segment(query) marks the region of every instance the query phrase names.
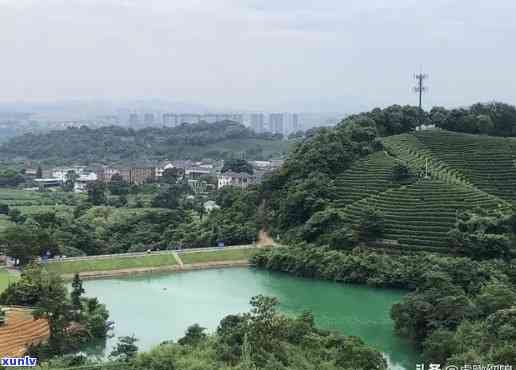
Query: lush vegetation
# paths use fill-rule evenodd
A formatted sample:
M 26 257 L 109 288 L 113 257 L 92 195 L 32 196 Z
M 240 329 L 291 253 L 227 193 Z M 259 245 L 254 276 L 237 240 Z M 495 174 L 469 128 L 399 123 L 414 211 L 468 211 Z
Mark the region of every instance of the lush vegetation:
M 264 216 L 273 236 L 281 235 L 286 243 L 306 242 L 338 248 L 352 248 L 360 244 L 395 252 L 428 251 L 432 252 L 470 255 L 468 251 L 457 243 L 450 243 L 448 232 L 454 228 L 458 214 L 480 208 L 492 215 L 498 212 L 511 212 L 511 202 L 515 199 L 516 169 L 514 165 L 515 139 L 455 133 L 438 129 L 412 132 L 421 118 L 415 108 L 394 106 L 385 109 L 348 117 L 335 128 L 316 130 L 295 148 L 282 169 L 267 178 L 262 187 L 261 197 L 265 200 Z M 502 254 L 515 249 L 509 245 Z
M 384 109 L 375 109 L 370 112 L 359 115 L 374 120 L 381 136 L 385 136 L 394 135 L 410 131 L 421 123 L 428 125 L 433 125 L 448 130 L 473 134 L 499 136 L 516 136 L 516 108 L 508 104 L 497 102 L 490 103 L 478 103 L 466 108 L 447 109 L 442 107 L 434 107 L 428 112 L 421 112 L 417 107 L 395 105 Z
M 4 187 L 9 186 L 14 187 L 18 185 L 23 182 L 24 182 L 24 180 L 23 176 L 16 171 L 11 169 L 0 170 L 0 187 Z
M 9 285 L 9 284 L 14 283 L 17 279 L 15 275 L 9 273 L 6 269 L 0 268 L 0 293 L 6 289 Z
M 92 129 L 85 126 L 40 134 L 27 134 L 13 138 L 0 147 L 0 156 L 7 158 L 24 158 L 52 163 L 79 163 L 86 164 L 104 162 L 133 162 L 143 160 L 201 158 L 227 159 L 244 155 L 248 158 L 263 159 L 284 154 L 288 151 L 289 144 L 282 140 L 281 136 L 268 134 L 257 134 L 242 125 L 228 121 L 211 124 L 204 123 L 196 124 L 183 124 L 174 128 L 146 128 L 138 130 L 113 126 Z
M 284 166 L 264 182 L 261 195 L 265 202 L 262 213 L 273 235 L 281 236 L 284 242 L 298 247 L 279 248 L 259 253 L 251 259 L 259 267 L 303 276 L 384 287 L 407 289 L 411 291 L 404 301 L 393 307 L 392 314 L 398 333 L 415 341 L 421 348 L 427 362 L 454 365 L 489 363 L 516 364 L 516 331 L 514 311 L 516 304 L 516 241 L 513 203 L 516 199 L 514 187 L 516 139 L 485 136 L 515 136 L 516 117 L 514 108 L 502 104 L 474 105 L 469 109 L 448 111 L 437 107 L 428 113 L 409 107 L 395 106 L 349 117 L 334 128 L 314 131 L 294 149 Z M 413 131 L 421 123 L 438 126 L 431 130 Z
M 430 171 L 433 176 L 439 176 L 450 181 L 459 181 L 466 185 L 473 186 L 481 190 L 511 202 L 516 200 L 516 168 L 514 164 L 514 154 L 516 150 L 516 139 L 487 136 L 464 134 L 441 130 L 430 130 L 385 138 L 385 144 L 392 153 L 411 163 L 415 167 L 423 168 L 427 160 L 430 164 Z
M 229 171 L 238 172 L 236 173 L 244 172 L 249 174 L 253 174 L 253 168 L 250 163 L 245 160 L 241 159 L 230 159 L 224 162 L 223 168 L 221 170 L 222 173 Z
M 51 206 L 57 203 L 62 204 L 68 204 L 72 205 L 77 203 L 81 196 L 74 194 L 59 192 L 40 192 L 20 190 L 9 188 L 0 188 L 0 203 L 11 207 L 16 206 Z
M 202 213 L 199 218 L 195 218 L 189 223 L 183 223 L 175 230 L 173 238 L 178 244 L 190 247 L 200 247 L 215 246 L 218 241 L 224 241 L 226 245 L 238 245 L 251 244 L 257 239 L 262 220 L 258 211 L 259 205 L 259 195 L 257 190 L 253 188 L 249 188 L 245 191 L 234 187 L 224 187 L 215 194 L 214 199 L 221 208 L 217 210 L 214 210 L 205 216 Z
M 258 205 L 258 194 L 256 190 L 250 189 L 246 191 L 229 187 L 210 195 L 221 207 L 206 214 L 202 204 L 205 198 L 191 199 L 185 185 L 179 182 L 174 184 L 162 184 L 158 186 L 143 185 L 142 188 L 152 188 L 152 192 L 144 194 L 149 197 L 149 203 L 162 208 L 150 208 L 144 204 L 112 206 L 110 200 L 121 196 L 115 195 L 104 186 L 94 185 L 95 191 L 90 191 L 86 199 L 77 198 L 75 205 L 41 206 L 9 206 L 8 215 L 3 214 L 0 220 L 3 231 L 0 235 L 0 248 L 16 259 L 22 265 L 37 257 L 64 255 L 68 257 L 129 252 L 142 252 L 148 250 L 205 247 L 215 246 L 218 241 L 224 241 L 226 245 L 252 244 L 256 239 L 260 228 L 259 218 L 256 212 Z M 93 202 L 101 205 L 94 206 Z
M 428 120 L 437 126 L 448 130 L 476 134 L 484 134 L 496 136 L 516 136 L 516 107 L 507 104 L 496 102 L 486 104 L 482 103 L 475 104 L 468 108 L 461 108 L 449 110 L 440 107 L 436 107 L 431 110 L 428 115 Z
M 361 249 L 345 252 L 306 245 L 295 247 L 270 249 L 257 254 L 252 260 L 258 267 L 292 273 L 300 276 L 320 278 L 349 283 L 369 284 L 375 286 L 407 289 L 411 291 L 402 302 L 392 307 L 391 314 L 399 334 L 412 339 L 422 349 L 426 362 L 463 366 L 472 362 L 482 364 L 492 363 L 503 364 L 514 364 L 516 359 L 516 325 L 514 308 L 516 304 L 516 260 L 508 263 L 502 260 L 477 261 L 464 257 L 444 257 L 425 253 L 410 255 L 388 255 Z
M 171 173 L 145 197 L 146 204 L 129 200 L 130 191 L 120 182 L 108 187 L 93 185 L 86 200 L 69 200 L 66 209 L 37 212 L 21 205 L 0 206 L 0 227 L 6 227 L 1 245 L 24 264 L 47 251 L 75 255 L 165 249 L 212 246 L 222 239 L 227 244 L 251 244 L 261 227 L 267 226 L 271 234 L 296 247 L 267 250 L 250 258 L 259 267 L 310 277 L 410 290 L 406 298 L 391 309 L 398 333 L 411 339 L 421 348 L 426 361 L 443 364 L 516 363 L 516 298 L 515 219 L 512 204 L 516 199 L 515 139 L 493 136 L 516 136 L 515 108 L 498 103 L 453 110 L 435 108 L 428 113 L 411 106 L 395 106 L 350 116 L 333 128 L 312 129 L 294 148 L 284 166 L 266 178 L 262 186 L 244 191 L 227 187 L 210 197 L 222 207 L 207 214 L 198 200 L 192 200 L 177 174 Z M 135 355 L 134 338 L 121 343 L 114 355 L 135 369 L 162 364 L 178 369 L 209 368 L 271 369 L 336 368 L 370 369 L 386 367 L 382 359 L 356 339 L 342 338 L 315 329 L 308 315 L 295 319 L 285 319 L 274 312 L 275 301 L 263 298 L 255 300 L 252 313 L 224 318 L 216 334 L 210 337 L 198 326 L 191 327 L 181 342 L 163 344 L 148 354 Z M 55 159 L 61 156 L 87 163 L 94 160 L 124 161 L 174 156 L 176 148 L 187 146 L 205 149 L 228 140 L 276 140 L 248 135 L 240 126 L 224 122 L 219 133 L 211 135 L 211 127 L 185 125 L 175 129 L 147 129 L 137 132 L 115 128 L 92 130 L 81 128 L 39 137 L 28 135 L 11 141 L 0 149 L 10 156 Z M 247 163 L 242 160 L 229 161 L 224 170 L 247 170 Z M 183 254 L 186 263 L 205 261 L 206 253 Z M 66 136 L 79 146 L 91 142 L 91 146 L 78 151 L 62 139 Z M 414 131 L 420 123 L 436 125 L 438 129 Z M 221 258 L 230 258 L 238 251 L 222 251 Z M 258 317 L 262 317 L 267 324 L 260 327 Z
M 382 370 L 387 368 L 386 362 L 380 353 L 369 347 L 356 337 L 349 337 L 319 329 L 314 326 L 314 317 L 309 313 L 305 313 L 295 318 L 286 317 L 276 311 L 277 299 L 262 296 L 258 296 L 251 299 L 252 310 L 247 313 L 227 316 L 221 320 L 216 332 L 212 335 L 205 334 L 205 329 L 197 325 L 190 326 L 183 337 L 177 343 L 165 342 L 147 353 L 136 354 L 137 341 L 130 337 L 122 338 L 113 354 L 118 362 L 122 364 L 121 369 L 148 370 L 192 370 L 196 369 L 211 370 L 222 370 L 237 369 L 241 370 L 266 369 L 298 370 L 307 369 L 338 370 Z M 56 360 L 42 367 L 48 369 L 88 364 L 88 360 L 83 358 Z
M 57 274 L 49 272 L 37 264 L 33 264 L 26 267 L 22 272 L 20 279 L 16 282 L 9 285 L 7 289 L 0 294 L 0 304 L 7 305 L 21 305 L 35 307 L 34 317 L 47 319 L 49 325 L 50 335 L 48 342 L 29 348 L 29 352 L 36 355 L 42 359 L 48 358 L 78 349 L 80 345 L 93 340 L 106 337 L 111 325 L 107 321 L 109 314 L 105 307 L 95 298 L 82 298 L 84 291 L 79 275 L 75 276 L 70 294 L 61 278 Z

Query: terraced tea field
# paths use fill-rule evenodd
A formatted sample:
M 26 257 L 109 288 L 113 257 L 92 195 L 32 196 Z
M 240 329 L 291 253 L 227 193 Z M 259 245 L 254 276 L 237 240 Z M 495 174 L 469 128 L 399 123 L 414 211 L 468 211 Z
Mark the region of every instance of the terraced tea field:
M 414 251 L 423 250 L 446 253 L 450 252 L 447 240 L 447 232 L 454 227 L 457 212 L 478 207 L 485 209 L 494 209 L 507 206 L 497 198 L 474 189 L 459 185 L 448 184 L 439 180 L 427 180 L 423 179 L 414 184 L 396 188 L 354 203 L 345 210 L 351 220 L 356 221 L 363 214 L 365 207 L 374 207 L 382 212 L 385 224 L 384 239 L 395 241 L 400 245 L 393 244 L 391 248 Z
M 465 134 L 441 130 L 431 130 L 408 134 L 393 136 L 385 140 L 386 145 L 401 154 L 400 147 L 405 149 L 405 159 L 414 164 L 419 156 L 421 167 L 423 158 L 429 158 L 432 163 L 436 163 L 440 169 L 455 175 L 459 178 L 482 190 L 511 202 L 516 200 L 516 139 Z
M 397 162 L 395 158 L 382 151 L 368 156 L 358 161 L 348 170 L 344 172 L 336 179 L 337 193 L 336 207 L 344 207 L 366 197 L 382 192 L 390 188 L 399 186 L 400 184 L 394 181 L 392 177 L 393 169 Z
M 454 227 L 457 213 L 464 210 L 473 210 L 478 207 L 487 210 L 510 207 L 511 203 L 516 200 L 516 140 L 512 139 L 464 134 L 437 129 L 387 137 L 383 139 L 385 151 L 372 154 L 357 162 L 348 170 L 337 176 L 336 183 L 338 188 L 334 205 L 344 210 L 352 223 L 357 221 L 367 207 L 374 207 L 382 212 L 385 224 L 385 232 L 382 240 L 378 244 L 381 248 L 402 251 L 416 251 L 423 250 L 444 253 L 453 253 L 461 251 L 451 251 L 447 238 L 448 231 Z M 392 180 L 393 167 L 399 160 L 410 168 L 411 178 L 401 183 Z M 424 177 L 428 166 L 428 178 Z

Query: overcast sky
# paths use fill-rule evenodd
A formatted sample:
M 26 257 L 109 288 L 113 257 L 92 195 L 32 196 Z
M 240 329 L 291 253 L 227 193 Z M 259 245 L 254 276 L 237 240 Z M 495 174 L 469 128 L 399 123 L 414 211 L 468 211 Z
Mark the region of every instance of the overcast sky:
M 516 0 L 266 0 L 0 0 L 0 102 L 85 98 L 105 99 L 164 98 L 223 108 L 259 110 L 284 109 L 302 110 L 306 104 L 323 111 L 342 105 L 345 109 L 361 104 L 366 106 L 416 103 L 416 96 L 411 92 L 412 74 L 422 67 L 430 75 L 427 105 L 463 105 L 496 99 L 516 104 Z

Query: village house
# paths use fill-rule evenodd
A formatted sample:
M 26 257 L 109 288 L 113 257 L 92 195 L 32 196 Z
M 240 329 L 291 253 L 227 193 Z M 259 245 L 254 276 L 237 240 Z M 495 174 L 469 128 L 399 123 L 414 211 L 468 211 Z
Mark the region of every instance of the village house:
M 225 186 L 236 186 L 242 188 L 246 188 L 251 185 L 258 183 L 258 177 L 254 175 L 249 174 L 245 172 L 241 172 L 239 173 L 231 171 L 227 171 L 218 175 L 218 187 L 219 189 Z

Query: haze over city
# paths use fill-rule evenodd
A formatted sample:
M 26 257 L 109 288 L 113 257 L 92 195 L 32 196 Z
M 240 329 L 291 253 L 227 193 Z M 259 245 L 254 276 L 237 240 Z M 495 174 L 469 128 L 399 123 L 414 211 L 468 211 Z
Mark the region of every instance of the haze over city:
M 426 2 L 412 0 L 340 1 L 332 0 L 317 2 L 305 0 L 287 1 L 222 0 L 175 2 L 167 1 L 95 0 L 0 0 L 0 49 L 2 53 L 0 104 L 85 100 L 98 102 L 156 98 L 206 107 L 219 110 L 258 111 L 351 112 L 392 104 L 417 104 L 417 99 L 411 90 L 413 73 L 421 68 L 430 75 L 429 93 L 425 99 L 425 107 L 467 105 L 477 101 L 501 100 L 514 103 L 516 78 L 513 72 L 514 50 L 509 43 L 516 38 L 516 27 L 513 22 L 516 3 L 508 0 L 485 1 L 441 0 Z

